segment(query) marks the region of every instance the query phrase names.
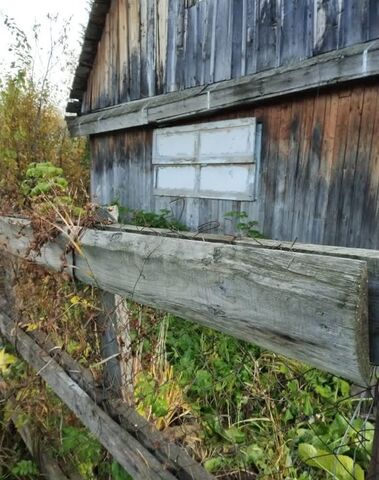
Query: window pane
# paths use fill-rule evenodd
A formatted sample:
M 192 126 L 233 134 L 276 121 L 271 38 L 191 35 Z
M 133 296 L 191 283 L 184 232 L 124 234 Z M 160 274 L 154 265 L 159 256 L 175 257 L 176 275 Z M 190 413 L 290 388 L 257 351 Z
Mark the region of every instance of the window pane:
M 220 156 L 225 155 L 227 156 L 243 154 L 247 155 L 250 154 L 250 161 L 253 162 L 253 151 L 254 139 L 250 138 L 253 136 L 254 129 L 249 126 L 244 127 L 230 128 L 219 128 L 212 130 L 204 131 L 200 133 L 200 156 Z
M 172 190 L 180 190 L 193 191 L 195 188 L 196 171 L 194 167 L 188 166 L 172 166 L 168 167 L 158 167 L 157 172 L 156 189 Z
M 171 163 L 172 162 L 184 157 L 195 157 L 195 148 L 196 134 L 189 132 L 190 133 L 158 134 L 156 136 L 156 152 L 158 156 L 169 157 Z
M 248 195 L 254 182 L 254 177 L 252 168 L 248 165 L 244 166 L 230 165 L 232 166 L 220 166 L 215 166 L 201 167 L 200 186 L 200 194 L 209 193 L 221 194 L 222 197 L 227 193 L 239 193 Z

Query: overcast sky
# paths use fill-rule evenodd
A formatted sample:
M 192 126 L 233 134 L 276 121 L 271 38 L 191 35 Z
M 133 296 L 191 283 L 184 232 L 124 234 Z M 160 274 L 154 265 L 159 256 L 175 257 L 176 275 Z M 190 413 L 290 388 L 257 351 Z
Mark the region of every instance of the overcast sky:
M 40 73 L 45 71 L 51 39 L 55 37 L 62 31 L 63 25 L 68 25 L 69 31 L 69 47 L 66 51 L 73 50 L 73 54 L 77 58 L 80 52 L 80 43 L 83 27 L 87 25 L 90 0 L 0 0 L 0 75 L 12 61 L 12 54 L 8 50 L 12 38 L 4 24 L 5 16 L 13 18 L 16 24 L 27 34 L 31 42 L 33 38 L 33 27 L 36 23 L 40 25 L 40 37 L 38 53 L 34 53 L 36 60 L 36 68 Z M 52 83 L 63 84 L 70 82 L 67 60 L 63 55 L 59 55 L 59 62 L 54 62 L 54 68 L 51 77 Z M 53 30 L 47 17 L 49 13 L 52 16 L 58 15 L 59 21 L 54 23 Z M 59 99 L 60 104 L 67 99 Z

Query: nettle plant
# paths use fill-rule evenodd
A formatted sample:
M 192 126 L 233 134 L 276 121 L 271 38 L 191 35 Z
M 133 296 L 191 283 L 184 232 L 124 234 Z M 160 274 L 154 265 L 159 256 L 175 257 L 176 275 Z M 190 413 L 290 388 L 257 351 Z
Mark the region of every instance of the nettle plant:
M 42 195 L 48 195 L 52 193 L 61 195 L 67 192 L 68 184 L 67 180 L 63 177 L 63 169 L 55 166 L 50 162 L 45 162 L 41 163 L 33 163 L 29 164 L 26 174 L 26 178 L 22 184 L 22 192 L 27 196 L 35 198 Z
M 225 213 L 224 218 L 232 220 L 236 219 L 237 223 L 236 227 L 242 235 L 253 238 L 265 238 L 262 234 L 257 228 L 258 222 L 254 220 L 250 220 L 247 213 L 243 211 L 241 212 L 233 211 Z
M 42 162 L 40 163 L 30 163 L 26 171 L 25 178 L 21 185 L 21 189 L 27 203 L 30 203 L 34 213 L 39 214 L 45 214 L 50 213 L 67 224 L 67 219 L 79 217 L 84 213 L 84 209 L 75 205 L 74 196 L 70 193 L 69 183 L 65 177 L 62 168 L 56 166 L 49 162 Z

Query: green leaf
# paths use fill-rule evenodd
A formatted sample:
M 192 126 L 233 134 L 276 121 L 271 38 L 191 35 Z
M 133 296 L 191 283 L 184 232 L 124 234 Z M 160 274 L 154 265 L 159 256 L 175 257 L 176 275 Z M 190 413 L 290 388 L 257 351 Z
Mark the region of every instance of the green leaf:
M 111 465 L 111 470 L 112 480 L 133 480 L 131 476 L 127 473 L 124 470 L 116 461 L 113 461 Z
M 331 475 L 335 480 L 364 480 L 364 472 L 362 468 L 352 460 L 353 459 L 345 455 L 337 455 L 317 448 L 310 444 L 303 443 L 299 445 L 298 450 L 299 455 L 303 462 L 312 467 L 321 469 Z
M 264 459 L 264 450 L 259 446 L 255 444 L 252 444 L 247 447 L 244 453 L 245 453 L 246 459 L 249 463 L 254 463 L 252 464 L 259 465 Z
M 168 404 L 166 400 L 161 398 L 157 398 L 154 402 L 152 406 L 152 411 L 155 416 L 159 417 L 163 417 L 168 414 L 169 409 Z
M 241 430 L 236 427 L 232 427 L 226 430 L 225 431 L 225 436 L 233 443 L 243 443 L 245 440 L 245 434 Z
M 207 471 L 211 473 L 215 473 L 220 470 L 224 467 L 225 461 L 223 458 L 212 458 L 205 461 L 204 466 L 204 467 Z

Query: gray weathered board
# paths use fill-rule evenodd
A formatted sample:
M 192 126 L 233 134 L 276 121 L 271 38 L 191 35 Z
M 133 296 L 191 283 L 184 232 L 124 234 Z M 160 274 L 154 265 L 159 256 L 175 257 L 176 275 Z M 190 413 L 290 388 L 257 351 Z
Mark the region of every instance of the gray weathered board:
M 378 9 L 374 0 L 201 0 L 190 2 L 183 0 L 144 0 L 139 2 L 134 0 L 95 0 L 85 38 L 70 97 L 83 102 L 82 112 L 86 113 L 118 103 L 209 84 L 243 76 L 281 66 L 297 64 L 304 59 L 314 57 L 320 54 L 378 38 Z M 69 110 L 76 112 L 79 105 L 70 105 Z
M 148 125 L 166 124 L 178 120 L 216 112 L 228 108 L 251 104 L 272 98 L 362 78 L 368 78 L 379 74 L 379 40 L 373 42 L 355 45 L 339 51 L 330 52 L 311 59 L 304 60 L 296 65 L 285 66 L 246 76 L 242 78 L 225 81 L 203 87 L 195 87 L 150 98 L 140 99 L 104 109 L 74 118 L 68 118 L 68 124 L 70 131 L 73 135 L 90 135 Z
M 371 375 L 369 361 L 367 263 L 360 260 L 333 257 L 236 245 L 121 231 L 87 229 L 82 231 L 80 237 L 81 255 L 72 253 L 67 263 L 77 279 L 105 290 L 172 313 L 296 359 L 364 385 L 369 383 Z M 29 254 L 27 246 L 33 237 L 30 224 L 25 220 L 0 217 L 0 248 L 23 258 Z M 46 244 L 37 261 L 53 269 L 64 269 L 64 251 Z

